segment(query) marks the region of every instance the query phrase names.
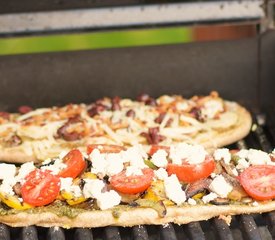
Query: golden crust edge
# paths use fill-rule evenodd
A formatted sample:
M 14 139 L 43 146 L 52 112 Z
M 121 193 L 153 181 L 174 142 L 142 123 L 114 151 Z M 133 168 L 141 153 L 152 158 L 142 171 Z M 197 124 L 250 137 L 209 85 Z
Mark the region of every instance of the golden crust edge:
M 17 214 L 4 216 L 0 216 L 0 222 L 15 227 L 20 227 L 34 225 L 45 227 L 53 227 L 53 226 L 66 228 L 81 227 L 89 228 L 109 226 L 124 226 L 124 227 L 149 224 L 160 225 L 168 223 L 183 224 L 189 223 L 195 221 L 207 220 L 220 215 L 236 215 L 241 214 L 262 213 L 275 210 L 275 201 L 271 201 L 273 202 L 261 203 L 257 206 L 235 205 L 218 206 L 212 205 L 184 206 L 186 207 L 168 207 L 166 216 L 164 218 L 160 218 L 155 210 L 148 208 L 138 208 L 132 209 L 122 212 L 119 218 L 114 218 L 111 210 L 99 211 L 89 211 L 79 214 L 76 218 L 71 218 L 64 216 L 58 216 L 52 212 L 48 212 L 33 214 L 22 212 Z
M 235 108 L 235 112 L 237 113 L 238 117 L 238 123 L 234 127 L 224 131 L 225 132 L 219 132 L 210 142 L 208 138 L 208 140 L 199 144 L 202 144 L 209 152 L 213 152 L 214 149 L 228 145 L 229 145 L 246 137 L 249 133 L 251 129 L 252 123 L 252 119 L 251 115 L 246 108 L 243 107 L 235 102 L 226 102 L 226 106 L 230 109 Z

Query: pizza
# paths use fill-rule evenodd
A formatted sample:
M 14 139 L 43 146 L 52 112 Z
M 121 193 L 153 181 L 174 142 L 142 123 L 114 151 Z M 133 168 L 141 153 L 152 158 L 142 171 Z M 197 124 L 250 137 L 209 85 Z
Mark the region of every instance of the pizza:
M 63 107 L 41 108 L 34 110 L 26 106 L 21 107 L 19 113 L 0 112 L 0 159 L 7 162 L 17 162 L 22 163 L 30 161 L 39 161 L 51 157 L 55 157 L 62 151 L 67 151 L 73 148 L 83 148 L 90 144 L 105 144 L 118 145 L 127 147 L 140 144 L 148 148 L 152 145 L 160 144 L 166 146 L 180 142 L 194 143 L 203 145 L 209 150 L 230 144 L 246 136 L 251 129 L 251 117 L 247 110 L 235 102 L 226 101 L 219 96 L 217 92 L 212 92 L 207 96 L 195 96 L 189 99 L 176 95 L 163 95 L 156 99 L 144 94 L 139 96 L 137 100 L 114 98 L 107 98 L 100 99 L 90 104 L 69 104 Z
M 156 145 L 147 150 L 140 144 L 129 147 L 94 144 L 87 146 L 87 150 L 83 152 L 78 149 L 73 149 L 53 159 L 47 159 L 39 163 L 28 162 L 23 164 L 19 167 L 14 164 L 0 163 L 0 177 L 1 181 L 0 190 L 0 222 L 15 227 L 33 225 L 48 227 L 59 226 L 66 228 L 79 227 L 99 227 L 112 225 L 121 226 L 131 226 L 145 224 L 163 224 L 170 223 L 183 224 L 195 221 L 207 220 L 213 217 L 241 214 L 260 213 L 275 210 L 275 151 L 268 153 L 254 149 L 230 150 L 226 148 L 220 148 L 209 154 L 202 145 L 193 145 L 182 142 L 170 146 Z

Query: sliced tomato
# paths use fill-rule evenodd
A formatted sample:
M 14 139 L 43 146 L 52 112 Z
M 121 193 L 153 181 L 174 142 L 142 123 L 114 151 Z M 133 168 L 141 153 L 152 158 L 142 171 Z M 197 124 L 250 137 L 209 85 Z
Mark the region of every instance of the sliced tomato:
M 247 193 L 248 195 L 257 200 L 270 200 L 275 198 L 275 166 L 267 165 L 254 165 L 256 166 L 251 166 L 246 169 L 240 174 L 239 179 L 241 184 Z
M 75 178 L 82 173 L 82 172 L 86 166 L 86 163 L 82 154 L 78 149 L 72 149 L 63 159 L 63 164 L 64 162 L 67 166 L 58 174 L 59 176 L 64 178 L 68 177 Z
M 153 179 L 154 174 L 152 169 L 148 168 L 142 169 L 143 175 L 136 175 L 126 176 L 126 170 L 123 171 L 111 177 L 110 183 L 113 188 L 121 193 L 132 194 L 140 193 L 144 191 L 150 186 Z
M 118 153 L 126 149 L 125 148 L 125 147 L 117 145 L 100 144 L 91 144 L 87 146 L 87 153 L 89 154 L 95 149 L 99 149 L 100 153 Z
M 213 172 L 215 168 L 215 164 L 213 158 L 209 156 L 207 156 L 205 160 L 201 163 L 197 164 L 188 164 L 190 163 L 183 161 L 182 165 L 168 163 L 167 168 L 168 175 L 176 174 L 179 180 L 183 182 L 190 183 L 194 182 L 198 180 L 206 178 Z
M 162 150 L 160 149 L 165 150 L 169 155 L 169 152 L 170 148 L 166 146 L 154 145 L 152 145 L 149 151 L 149 155 L 151 156 L 156 152 L 159 150 Z
M 58 176 L 51 174 L 51 172 L 47 170 L 45 171 L 38 169 L 36 169 L 28 174 L 25 179 L 25 183 L 23 184 L 21 189 L 23 201 L 33 206 L 43 206 L 48 204 L 54 201 L 58 195 L 60 190 L 60 180 Z

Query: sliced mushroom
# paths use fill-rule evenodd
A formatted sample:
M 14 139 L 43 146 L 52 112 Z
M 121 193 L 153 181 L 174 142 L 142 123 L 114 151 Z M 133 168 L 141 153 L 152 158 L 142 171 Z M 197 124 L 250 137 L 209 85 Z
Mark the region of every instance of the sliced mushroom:
M 223 170 L 222 165 L 221 167 L 220 161 L 218 162 L 216 162 L 214 171 L 212 172 L 215 173 L 217 175 L 221 174 Z
M 230 201 L 228 200 L 230 199 L 225 198 L 221 198 L 219 197 L 209 202 L 215 205 L 228 205 Z
M 205 179 L 199 180 L 187 186 L 186 191 L 185 189 L 187 198 L 193 197 L 193 196 L 197 194 L 205 191 L 206 190 L 210 191 L 209 190 L 209 185 L 211 184 L 212 180 L 207 178 L 208 179 Z
M 227 174 L 228 174 L 233 177 L 237 176 L 233 173 L 232 167 L 235 167 L 231 165 L 225 163 L 224 160 L 221 160 L 220 163 L 222 167 L 223 167 Z

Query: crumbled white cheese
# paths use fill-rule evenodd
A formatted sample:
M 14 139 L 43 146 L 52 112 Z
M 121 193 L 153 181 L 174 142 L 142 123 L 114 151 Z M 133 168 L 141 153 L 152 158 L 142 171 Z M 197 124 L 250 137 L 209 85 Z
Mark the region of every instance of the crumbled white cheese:
M 188 204 L 193 205 L 193 206 L 197 204 L 195 200 L 191 198 L 189 198 L 187 202 Z
M 216 177 L 216 173 L 212 172 L 210 175 L 212 179 Z
M 215 100 L 210 100 L 206 102 L 205 102 L 204 106 L 201 108 L 201 112 L 203 116 L 204 116 L 208 119 L 213 119 L 216 115 L 218 112 L 222 112 L 223 110 L 223 105 L 221 101 Z
M 193 145 L 185 143 L 180 143 L 180 144 L 173 146 L 170 147 L 170 154 L 169 156 L 174 164 L 181 164 L 182 162 L 182 160 L 186 160 L 188 163 L 193 164 L 198 164 L 203 162 L 204 161 L 207 154 L 203 146 L 199 145 Z
M 256 206 L 255 207 L 259 206 L 259 203 L 256 201 L 255 200 L 252 204 L 252 206 Z
M 233 187 L 228 183 L 226 181 L 222 175 L 219 175 L 214 178 L 209 187 L 211 191 L 215 192 L 218 195 L 223 198 L 226 198 L 229 192 L 230 193 L 233 189 Z
M 186 195 L 184 191 L 182 190 L 181 185 L 176 175 L 174 174 L 171 175 L 171 176 L 164 179 L 164 184 L 165 192 L 167 197 L 178 205 L 181 205 L 186 199 Z
M 0 165 L 0 179 L 4 180 L 5 179 L 12 178 L 15 176 L 16 170 L 16 166 L 14 164 L 10 164 L 2 163 Z
M 126 169 L 126 175 L 127 177 L 132 176 L 143 175 L 143 173 L 141 169 L 134 166 L 128 166 Z
M 19 171 L 16 177 L 16 180 L 22 184 L 24 181 L 26 176 L 32 171 L 36 169 L 36 167 L 35 167 L 33 162 L 27 162 L 20 166 Z
M 249 162 L 248 162 L 243 158 L 242 158 L 238 160 L 238 165 L 237 163 L 236 169 L 241 170 L 243 170 L 249 167 Z
M 65 150 L 61 151 L 58 157 L 59 159 L 63 159 L 68 153 L 68 151 L 63 151 Z
M 266 164 L 270 162 L 271 161 L 270 158 L 269 154 L 266 153 L 260 150 L 253 149 L 249 149 L 249 151 L 247 157 L 248 160 L 251 165 L 257 165 Z
M 234 169 L 233 167 L 232 172 L 235 176 L 238 176 L 238 172 L 235 167 Z
M 51 171 L 52 174 L 56 175 L 62 170 L 66 168 L 67 166 L 66 164 L 62 162 L 62 159 L 59 159 L 59 158 L 55 160 L 53 164 L 45 166 L 43 166 L 42 165 L 41 170 L 47 170 Z
M 229 151 L 229 149 L 225 148 L 221 148 L 223 149 L 219 149 L 215 150 L 214 154 L 214 158 L 216 161 L 225 160 L 223 161 L 227 164 L 229 164 L 231 159 L 231 155 Z
M 114 190 L 110 190 L 110 191 L 100 194 L 98 198 L 97 199 L 97 203 L 99 207 L 101 210 L 105 210 L 113 207 L 119 204 L 121 200 L 121 196 L 115 191 Z
M 162 149 L 157 150 L 152 156 L 152 159 L 151 160 L 155 166 L 160 167 L 166 167 L 168 162 L 167 159 L 167 155 L 168 155 L 166 151 Z
M 147 168 L 147 165 L 143 162 L 145 161 L 143 160 L 148 158 L 148 156 L 144 150 L 141 145 L 136 145 L 134 146 L 129 148 L 125 151 L 123 151 L 121 152 L 121 156 L 123 160 L 124 164 L 126 162 L 130 162 L 130 165 L 139 168 L 144 169 L 142 168 Z
M 208 203 L 213 200 L 217 198 L 219 196 L 215 193 L 212 192 L 207 195 L 203 196 L 202 200 L 204 203 Z
M 0 186 L 0 192 L 8 195 L 15 195 L 14 191 L 13 190 L 12 185 L 8 184 L 3 182 Z
M 248 155 L 248 152 L 250 152 L 246 149 L 242 149 L 236 153 L 237 156 L 241 158 L 246 159 Z
M 83 188 L 83 193 L 85 198 L 97 198 L 101 195 L 102 191 L 105 186 L 105 184 L 102 180 L 96 179 L 84 179 L 85 183 L 84 187 Z
M 99 150 L 100 149 L 94 149 L 89 156 L 92 163 L 92 167 L 91 172 L 96 174 L 100 173 L 104 175 L 106 174 L 106 167 L 107 163 L 104 157 L 104 154 L 101 154 Z
M 187 102 L 187 101 L 183 102 L 178 102 L 176 105 L 177 110 L 182 111 L 184 111 L 188 109 L 189 107 L 188 103 Z
M 77 185 L 73 185 L 73 179 L 71 178 L 60 178 L 61 184 L 60 190 L 64 190 L 64 191 L 72 193 L 75 196 L 73 197 L 78 197 L 82 196 L 82 192 L 79 186 Z
M 106 173 L 108 176 L 112 176 L 116 174 L 117 174 L 122 171 L 124 167 L 123 160 L 121 157 L 121 155 L 117 153 L 110 153 L 105 155 L 106 163 Z
M 163 180 L 168 177 L 168 175 L 167 171 L 163 168 L 158 168 L 160 169 L 154 170 L 154 174 L 157 179 L 162 180 Z

